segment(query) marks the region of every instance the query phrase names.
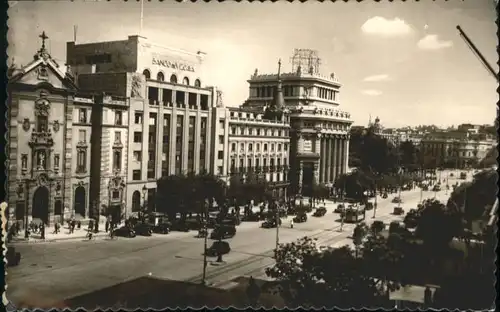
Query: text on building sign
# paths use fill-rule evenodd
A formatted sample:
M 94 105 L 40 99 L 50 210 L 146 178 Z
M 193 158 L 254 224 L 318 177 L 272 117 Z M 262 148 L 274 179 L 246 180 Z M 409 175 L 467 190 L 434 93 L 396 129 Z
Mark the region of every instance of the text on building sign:
M 178 69 L 178 70 L 194 72 L 195 70 L 193 66 L 183 63 L 172 61 L 167 60 L 163 60 L 153 57 L 152 64 L 174 69 Z

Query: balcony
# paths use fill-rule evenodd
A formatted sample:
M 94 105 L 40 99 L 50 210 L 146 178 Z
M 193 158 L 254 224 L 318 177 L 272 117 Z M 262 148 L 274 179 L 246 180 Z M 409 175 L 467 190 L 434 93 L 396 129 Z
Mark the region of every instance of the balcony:
M 49 130 L 48 132 L 32 132 L 30 141 L 29 143 L 30 147 L 43 147 L 41 146 L 47 147 L 51 147 L 55 144 L 54 143 L 52 136 L 52 134 Z

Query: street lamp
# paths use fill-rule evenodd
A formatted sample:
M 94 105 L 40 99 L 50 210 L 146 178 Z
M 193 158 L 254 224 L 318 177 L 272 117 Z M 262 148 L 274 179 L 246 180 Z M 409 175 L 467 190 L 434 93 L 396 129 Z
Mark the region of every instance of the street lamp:
M 206 278 L 207 258 L 207 249 L 208 229 L 208 204 L 205 200 L 204 206 L 205 204 L 205 212 L 204 225 L 203 223 L 205 233 L 204 234 L 204 244 L 203 263 L 203 274 L 201 284 L 204 285 L 206 284 Z

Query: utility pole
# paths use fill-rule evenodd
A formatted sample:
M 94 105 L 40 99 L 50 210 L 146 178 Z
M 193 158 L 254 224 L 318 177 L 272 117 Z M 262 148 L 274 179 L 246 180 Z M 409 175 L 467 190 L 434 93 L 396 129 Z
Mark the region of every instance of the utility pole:
M 277 253 L 279 245 L 279 220 L 280 222 L 279 210 L 277 206 L 275 206 L 276 214 L 276 256 L 277 254 Z
M 344 178 L 344 184 L 343 189 L 341 193 L 341 197 L 343 208 L 341 211 L 341 223 L 340 232 L 344 231 L 343 230 L 344 220 L 346 212 L 347 206 L 346 208 L 345 201 L 345 194 L 346 182 Z

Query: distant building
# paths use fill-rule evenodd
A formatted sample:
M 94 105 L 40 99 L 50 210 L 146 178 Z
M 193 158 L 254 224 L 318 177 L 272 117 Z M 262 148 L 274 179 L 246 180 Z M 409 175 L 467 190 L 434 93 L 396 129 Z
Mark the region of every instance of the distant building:
M 421 150 L 424 156 L 433 158 L 437 166 L 465 168 L 473 166 L 482 160 L 496 143 L 494 140 L 490 139 L 485 135 L 472 135 L 468 132 L 456 131 L 443 131 L 427 134 L 421 141 Z
M 41 49 L 36 53 L 32 62 L 19 70 L 10 73 L 8 89 L 9 121 L 8 156 L 9 168 L 7 201 L 10 207 L 8 213 L 9 220 L 28 221 L 38 219 L 49 225 L 79 214 L 83 217 L 95 217 L 101 209 L 100 203 L 92 202 L 92 194 L 102 194 L 116 200 L 117 205 L 121 205 L 126 181 L 126 158 L 127 118 L 122 118 L 119 124 L 109 122 L 109 118 L 99 121 L 103 113 L 113 112 L 118 115 L 128 116 L 129 103 L 126 98 L 79 92 L 71 73 L 63 73 L 57 63 L 48 53 L 45 47 L 45 40 L 49 38 L 43 32 Z M 108 135 L 111 139 L 101 142 L 101 133 L 115 132 L 113 136 Z M 102 171 L 103 175 L 97 176 L 92 173 Z
M 272 120 L 266 119 L 263 111 L 240 108 L 228 107 L 216 107 L 214 111 L 214 118 L 212 126 L 215 130 L 214 142 L 214 150 L 212 154 L 213 168 L 215 168 L 215 174 L 229 182 L 232 175 L 238 175 L 244 178 L 253 173 L 263 178 L 277 190 L 279 195 L 283 195 L 288 184 L 289 156 L 290 141 L 289 134 L 290 129 L 289 118 L 286 114 L 279 120 Z
M 319 73 L 319 60 L 315 51 L 307 50 L 295 50 L 292 73 L 264 74 L 259 74 L 257 70 L 249 79 L 249 97 L 242 107 L 249 108 L 262 109 L 271 105 L 274 98 L 272 94 L 279 90 L 281 104 L 289 111 L 290 121 L 290 181 L 293 192 L 307 196 L 311 194 L 312 188 L 315 183 L 332 184 L 338 176 L 347 172 L 350 127 L 352 123 L 349 113 L 339 109 L 339 94 L 341 85 L 334 74 L 325 77 Z
M 130 107 L 128 114 L 119 117 L 111 110 L 106 117 L 117 122 L 121 118 L 128 121 L 126 164 L 126 202 L 128 206 L 122 210 L 124 214 L 138 211 L 146 202 L 150 211 L 155 209 L 156 181 L 162 176 L 185 173 L 198 173 L 211 171 L 210 165 L 211 161 L 212 114 L 216 93 L 215 88 L 205 86 L 203 79 L 203 52 L 193 53 L 173 48 L 157 45 L 140 36 L 129 36 L 127 40 L 81 44 L 67 42 L 67 61 L 76 78 L 79 88 L 90 91 L 99 91 L 128 98 Z M 114 140 L 113 131 L 108 131 L 109 135 L 104 133 L 103 140 Z M 107 198 L 101 194 L 97 201 L 106 202 Z

